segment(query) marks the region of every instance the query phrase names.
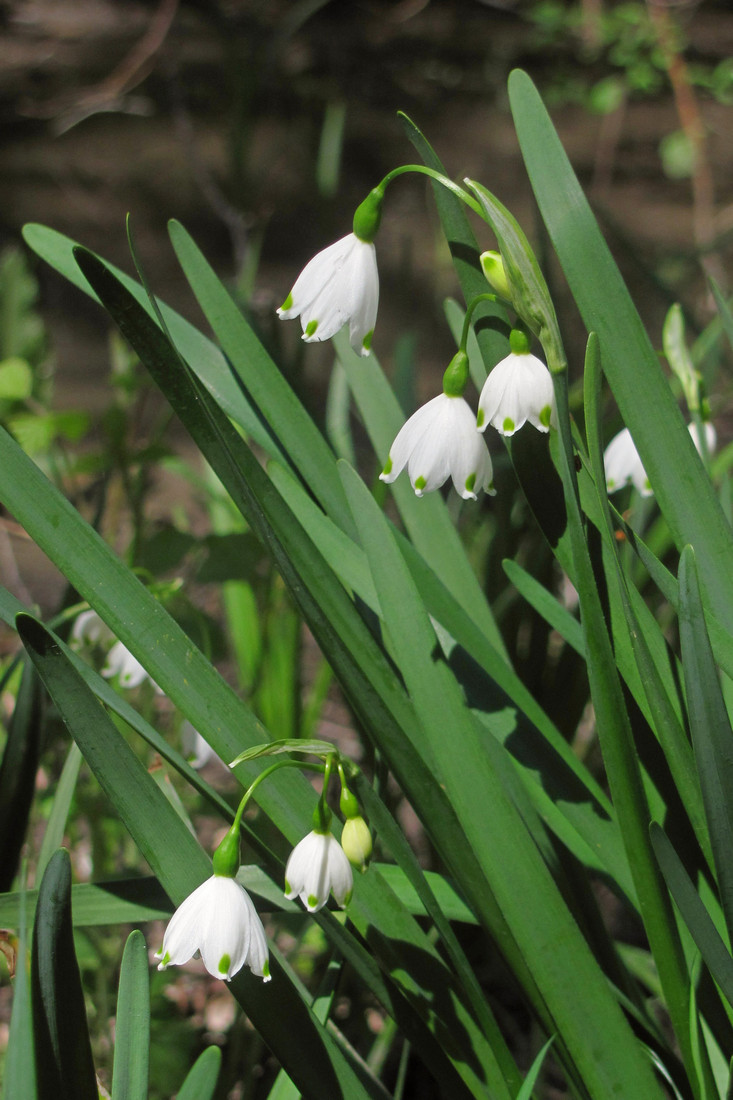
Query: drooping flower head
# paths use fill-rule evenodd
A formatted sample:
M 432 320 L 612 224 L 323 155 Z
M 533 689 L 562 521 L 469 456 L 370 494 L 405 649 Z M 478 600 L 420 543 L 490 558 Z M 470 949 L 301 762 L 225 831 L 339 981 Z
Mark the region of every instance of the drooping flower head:
M 653 496 L 653 491 L 629 429 L 624 427 L 609 443 L 604 453 L 604 463 L 607 491 L 611 493 L 620 490 L 629 483 L 633 484 L 642 497 Z
M 609 443 L 604 453 L 604 466 L 607 491 L 613 493 L 632 483 L 643 498 L 653 496 L 653 490 L 630 432 L 628 428 L 623 428 Z M 717 441 L 717 434 L 712 422 L 704 422 L 705 444 L 709 455 L 714 452 Z M 703 453 L 696 424 L 692 421 L 687 427 L 698 453 Z
M 228 981 L 246 964 L 254 974 L 260 976 L 266 981 L 270 980 L 267 943 L 263 927 L 253 903 L 244 888 L 232 877 L 214 874 L 189 895 L 174 913 L 164 935 L 163 944 L 156 956 L 160 961 L 157 969 L 162 970 L 171 965 L 182 965 L 199 952 L 208 972 L 214 977 Z
M 459 351 L 444 375 L 444 392 L 428 402 L 415 412 L 401 428 L 392 445 L 380 479 L 392 483 L 406 466 L 416 496 L 440 488 L 450 476 L 457 492 L 465 499 L 476 499 L 479 490 L 494 495 L 491 458 L 484 442 L 477 432 L 474 414 L 462 395 L 465 381 L 461 384 L 452 382 L 452 375 L 467 371 L 467 356 Z
M 331 832 L 314 829 L 297 844 L 290 855 L 285 869 L 285 893 L 288 900 L 299 896 L 309 912 L 317 912 L 325 905 L 330 892 L 341 908 L 345 907 L 350 900 L 353 889 L 353 875 L 350 863 L 340 844 Z
M 78 615 L 74 622 L 70 637 L 71 648 L 78 650 L 110 647 L 100 674 L 107 679 L 117 677 L 121 687 L 131 689 L 139 686 L 148 679 L 157 693 L 163 694 L 162 690 L 155 682 L 146 670 L 121 641 L 116 640 L 114 633 L 93 609 L 88 609 Z
M 541 431 L 547 432 L 552 422 L 554 403 L 553 383 L 549 370 L 543 362 L 529 352 L 529 342 L 523 331 L 514 328 L 511 333 L 510 340 L 512 351 L 492 369 L 481 391 L 477 421 L 477 428 L 483 432 L 489 423 L 504 436 L 511 436 L 528 421 Z
M 240 817 L 239 814 L 213 856 L 214 874 L 190 894 L 175 912 L 166 930 L 161 949 L 155 955 L 160 961 L 157 969 L 162 970 L 171 965 L 182 965 L 199 952 L 207 970 L 212 976 L 228 981 L 246 964 L 252 972 L 266 981 L 270 980 L 268 947 L 264 929 L 251 899 L 235 878 L 239 863 Z
M 304 341 L 315 342 L 330 339 L 348 322 L 351 346 L 359 355 L 369 355 L 376 320 L 379 294 L 379 283 L 375 248 L 373 241 L 379 226 L 383 193 L 380 188 L 375 188 L 355 212 L 353 231 L 317 254 L 304 268 L 283 304 L 276 312 L 282 320 L 300 317 Z

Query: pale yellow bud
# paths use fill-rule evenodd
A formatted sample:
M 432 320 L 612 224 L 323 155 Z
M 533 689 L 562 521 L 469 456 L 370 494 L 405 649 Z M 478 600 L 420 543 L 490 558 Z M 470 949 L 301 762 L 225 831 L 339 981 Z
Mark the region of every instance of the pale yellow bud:
M 348 818 L 344 824 L 341 839 L 341 845 L 350 863 L 357 867 L 363 872 L 365 871 L 372 852 L 372 838 L 368 825 L 362 816 Z

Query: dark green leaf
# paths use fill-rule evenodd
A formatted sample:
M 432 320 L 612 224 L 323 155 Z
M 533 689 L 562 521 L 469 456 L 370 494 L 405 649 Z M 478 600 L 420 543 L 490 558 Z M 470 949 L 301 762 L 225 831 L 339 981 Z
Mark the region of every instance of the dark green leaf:
M 71 871 L 68 853 L 61 848 L 51 860 L 42 879 L 34 925 L 31 976 L 38 1098 L 42 1100 L 98 1100 L 98 1096 L 81 981 L 74 948 L 71 912 Z
M 26 664 L 23 669 L 15 707 L 10 722 L 0 770 L 0 891 L 9 890 L 17 871 L 20 853 L 24 840 L 35 789 L 35 782 L 43 735 L 42 714 L 42 689 L 33 665 Z

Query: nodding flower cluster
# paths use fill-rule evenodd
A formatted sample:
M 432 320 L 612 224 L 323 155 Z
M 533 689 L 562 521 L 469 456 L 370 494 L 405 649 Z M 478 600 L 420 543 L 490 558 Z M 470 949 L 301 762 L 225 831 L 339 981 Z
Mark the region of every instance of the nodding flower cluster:
M 269 955 L 265 931 L 252 899 L 237 879 L 240 863 L 240 828 L 244 808 L 259 783 L 279 767 L 298 766 L 322 772 L 324 776 L 323 789 L 314 813 L 312 830 L 296 844 L 288 859 L 285 871 L 285 895 L 289 900 L 299 897 L 309 913 L 315 913 L 325 906 L 331 894 L 340 909 L 349 905 L 354 885 L 352 865 L 365 872 L 372 850 L 372 838 L 355 797 L 348 788 L 344 762 L 328 743 L 321 743 L 322 749 L 310 742 L 307 751 L 325 757 L 324 765 L 304 764 L 288 759 L 270 766 L 257 778 L 244 795 L 231 826 L 213 855 L 213 874 L 188 895 L 173 915 L 166 930 L 161 948 L 156 955 L 159 970 L 185 963 L 198 953 L 207 971 L 213 976 L 228 981 L 246 965 L 254 975 L 270 981 Z M 340 807 L 345 819 L 340 843 L 331 830 L 332 814 L 326 803 L 329 783 L 334 767 L 338 770 L 341 786 Z M 303 751 L 295 741 L 286 743 L 292 751 Z M 259 752 L 252 749 L 246 756 L 251 759 Z M 262 746 L 259 751 L 264 752 L 270 746 Z
M 494 495 L 492 462 L 482 434 L 490 423 L 501 435 L 511 436 L 528 421 L 544 433 L 554 424 L 553 382 L 549 370 L 542 361 L 530 353 L 528 336 L 519 323 L 510 336 L 511 353 L 494 366 L 481 391 L 477 417 L 464 397 L 468 376 L 466 346 L 469 318 L 478 302 L 497 295 L 485 294 L 469 304 L 460 349 L 445 372 L 443 391 L 416 411 L 396 435 L 380 478 L 390 484 L 405 468 L 417 496 L 440 488 L 450 478 L 460 497 L 476 500 L 480 491 Z M 281 319 L 300 317 L 304 341 L 327 340 L 348 324 L 352 348 L 363 357 L 370 353 L 377 312 L 379 285 L 374 240 L 381 217 L 381 206 L 387 181 L 383 181 L 356 210 L 353 232 L 320 252 L 306 265 L 278 312 Z M 507 298 L 510 293 L 500 254 L 485 253 L 481 263 L 489 281 Z

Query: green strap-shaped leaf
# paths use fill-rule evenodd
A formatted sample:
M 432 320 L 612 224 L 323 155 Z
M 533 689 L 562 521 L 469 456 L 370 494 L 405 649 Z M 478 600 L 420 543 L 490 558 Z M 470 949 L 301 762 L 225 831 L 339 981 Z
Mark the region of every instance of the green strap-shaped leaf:
M 729 935 L 733 938 L 733 866 L 730 861 L 733 850 L 733 734 L 706 628 L 696 568 L 696 554 L 690 545 L 682 551 L 679 574 L 680 604 L 679 618 L 681 647 L 691 734 L 717 873 L 721 902 Z
M 439 493 L 432 493 L 422 498 L 417 498 L 405 474 L 392 483 L 391 490 L 412 543 L 428 567 L 436 574 L 468 617 L 472 619 L 492 647 L 508 663 L 504 643 L 482 590 L 467 558 L 454 523 Z M 364 363 L 352 350 L 345 332 L 335 336 L 334 344 L 375 450 L 383 465 L 391 446 L 404 421 L 404 415 L 377 361 L 369 363 L 369 373 L 365 372 Z
M 294 470 L 310 488 L 327 512 L 343 524 L 349 521 L 332 451 L 276 365 L 269 356 L 233 300 L 193 240 L 180 223 L 172 220 L 169 224 L 170 238 L 179 261 L 200 306 L 221 344 L 223 350 L 253 401 L 276 435 Z M 189 357 L 189 348 L 184 344 L 177 344 L 194 371 L 198 371 L 197 357 Z
M 146 1100 L 148 1093 L 148 1082 L 150 1027 L 149 967 L 146 942 L 141 932 L 137 930 L 132 932 L 128 938 L 123 955 L 119 981 L 115 1027 L 115 1044 L 112 1083 L 112 1100 Z
M 733 958 L 728 947 L 724 942 L 665 832 L 657 822 L 651 822 L 650 832 L 656 856 L 670 892 L 694 941 L 716 982 L 733 1008 Z
M 2 1100 L 15 1100 L 19 1097 L 26 1097 L 30 1100 L 37 1100 L 33 1021 L 31 999 L 28 942 L 28 924 L 25 891 L 22 887 L 20 893 L 13 896 L 18 906 L 17 918 L 11 922 L 0 922 L 18 928 L 17 957 L 13 993 L 13 1001 L 4 1071 Z
M 189 322 L 163 304 L 161 312 L 175 340 L 197 361 L 200 379 L 223 409 L 270 455 L 282 457 L 282 453 L 236 381 L 220 349 Z M 23 227 L 23 235 L 28 246 L 74 285 L 94 298 L 94 293 L 80 271 L 73 254 L 76 242 L 48 227 L 31 223 Z M 152 312 L 146 293 L 140 284 L 115 267 L 115 275 L 147 312 Z
M 61 848 L 51 859 L 41 884 L 34 926 L 31 977 L 38 1100 L 99 1100 L 80 975 L 75 955 L 71 914 L 71 871 L 68 853 Z
M 689 543 L 695 546 L 701 580 L 708 600 L 729 630 L 733 628 L 733 537 L 708 476 L 694 446 L 653 347 L 535 87 L 526 74 L 516 69 L 509 78 L 510 102 L 525 165 L 545 223 L 588 332 L 597 332 L 604 370 L 626 425 L 630 431 L 679 550 Z
M 61 847 L 66 829 L 69 811 L 75 790 L 82 759 L 78 746 L 72 742 L 55 791 L 51 810 L 44 833 L 37 864 L 37 876 L 41 877 L 55 850 Z
M 15 707 L 10 721 L 0 769 L 0 891 L 9 890 L 18 868 L 18 862 L 25 835 L 34 794 L 43 728 L 42 721 L 42 694 L 37 675 L 32 665 L 26 665 L 23 670 Z
M 509 559 L 502 563 L 506 575 L 517 590 L 541 616 L 580 656 L 584 656 L 585 649 L 581 624 L 541 583 L 517 563 Z
M 601 1100 L 613 1094 L 647 1099 L 660 1095 L 647 1064 L 608 989 L 606 981 L 565 906 L 534 843 L 472 731 L 471 720 L 455 684 L 432 656 L 435 635 L 381 512 L 357 475 L 342 464 L 344 480 L 394 648 L 401 656 L 401 668 L 423 727 L 425 742 L 451 801 L 458 809 L 467 840 L 536 981 L 570 1072 L 575 1073 L 589 1094 Z M 590 1025 L 598 1041 L 591 1056 L 586 1038 Z M 449 868 L 457 853 L 443 850 L 442 855 Z
M 680 798 L 684 805 L 705 858 L 712 869 L 712 854 L 693 754 L 685 731 L 652 656 L 652 645 L 659 649 L 663 635 L 655 620 L 642 619 L 636 613 L 631 600 L 631 587 L 622 571 L 617 552 L 613 521 L 606 491 L 601 430 L 600 399 L 602 380 L 598 343 L 594 333 L 590 335 L 586 357 L 584 383 L 585 416 L 591 472 L 597 493 L 598 506 L 602 516 L 601 531 L 613 567 L 610 581 L 615 584 L 626 621 L 633 655 L 639 669 L 641 685 L 648 701 L 652 727 L 663 749 Z
M 220 1048 L 212 1045 L 202 1052 L 187 1075 L 181 1087 L 177 1093 L 177 1100 L 212 1100 L 217 1085 L 221 1064 L 222 1057 Z

